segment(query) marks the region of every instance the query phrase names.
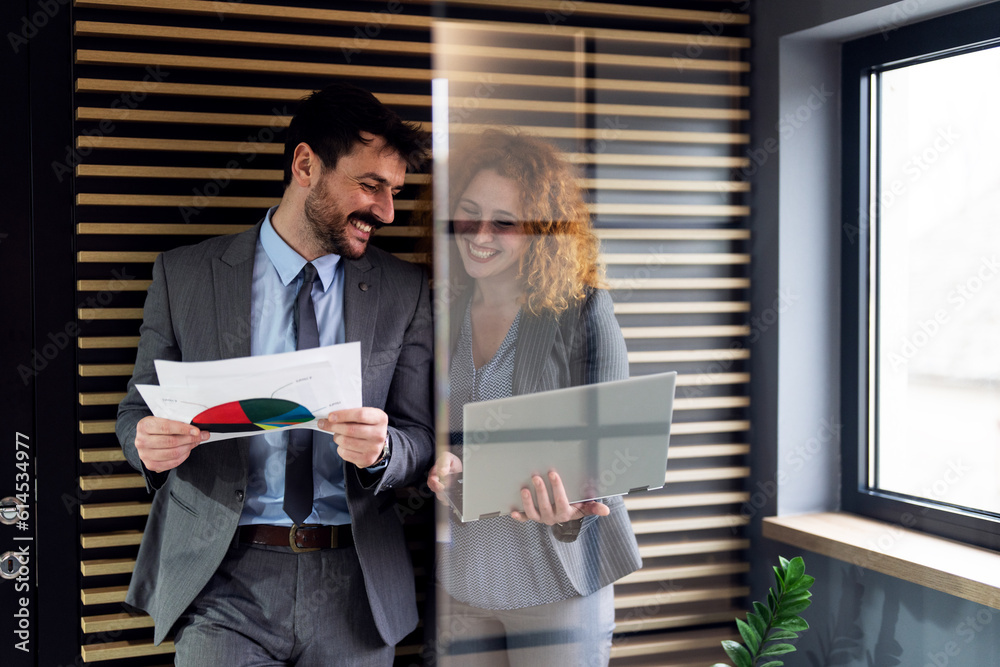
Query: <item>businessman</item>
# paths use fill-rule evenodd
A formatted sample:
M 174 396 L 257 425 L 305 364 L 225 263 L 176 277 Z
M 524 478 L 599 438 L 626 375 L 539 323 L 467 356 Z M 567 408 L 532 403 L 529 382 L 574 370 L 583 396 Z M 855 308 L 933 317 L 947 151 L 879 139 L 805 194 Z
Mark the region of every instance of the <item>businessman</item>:
M 155 643 L 174 633 L 177 665 L 222 667 L 230 665 L 391 665 L 395 644 L 417 626 L 413 572 L 400 524 L 393 511 L 393 488 L 421 480 L 432 457 L 432 330 L 427 281 L 421 270 L 369 245 L 370 234 L 394 219 L 393 197 L 402 188 L 407 168 L 422 158 L 422 135 L 369 93 L 347 84 L 333 84 L 304 99 L 289 126 L 284 154 L 284 194 L 253 229 L 164 253 L 157 258 L 146 302 L 134 374 L 118 411 L 117 434 L 130 465 L 141 471 L 154 497 L 126 602 L 149 613 L 155 622 Z M 202 444 L 209 435 L 188 424 L 153 417 L 134 386 L 156 382 L 154 359 L 201 361 L 281 352 L 359 340 L 362 355 L 363 407 L 331 413 L 318 424 L 327 432 L 291 431 Z

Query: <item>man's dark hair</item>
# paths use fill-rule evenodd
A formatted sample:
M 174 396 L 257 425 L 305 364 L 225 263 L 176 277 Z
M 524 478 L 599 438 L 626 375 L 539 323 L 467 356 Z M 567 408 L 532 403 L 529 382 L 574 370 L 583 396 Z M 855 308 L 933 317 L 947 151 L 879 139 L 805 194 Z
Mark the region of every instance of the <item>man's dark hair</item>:
M 426 157 L 426 134 L 414 124 L 405 122 L 393 111 L 384 105 L 372 94 L 356 86 L 345 83 L 334 83 L 316 91 L 302 100 L 287 130 L 284 151 L 284 186 L 291 183 L 291 167 L 295 148 L 301 142 L 307 143 L 322 161 L 325 169 L 334 169 L 340 157 L 351 152 L 356 142 L 366 143 L 359 133 L 366 132 L 383 137 L 388 147 L 397 151 L 411 169 L 416 169 Z

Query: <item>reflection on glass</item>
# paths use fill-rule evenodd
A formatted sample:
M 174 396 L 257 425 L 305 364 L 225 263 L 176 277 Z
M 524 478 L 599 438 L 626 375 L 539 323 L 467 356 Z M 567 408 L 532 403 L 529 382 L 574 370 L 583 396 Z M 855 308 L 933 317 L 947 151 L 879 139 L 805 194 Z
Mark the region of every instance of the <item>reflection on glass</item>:
M 1000 107 L 1000 92 L 990 82 L 1000 70 L 1000 47 L 882 72 L 879 144 L 878 241 L 876 254 L 878 312 L 877 317 L 877 488 L 954 505 L 1000 513 L 1000 268 L 1000 168 L 997 164 L 1000 142 L 995 110 Z
M 467 403 L 628 377 L 626 350 L 607 292 L 599 288 L 598 243 L 592 231 L 588 211 L 571 168 L 553 145 L 516 132 L 491 130 L 465 135 L 451 149 L 448 167 L 449 209 L 454 231 L 449 245 L 448 316 L 451 334 L 449 423 L 455 449 L 441 453 L 427 482 L 444 502 L 459 484 L 462 462 L 462 407 Z M 571 504 L 556 473 L 534 479 L 534 494 L 522 492 L 523 507 L 513 513 L 464 523 L 450 514 L 448 536 L 442 536 L 438 573 L 440 585 L 439 643 L 442 665 L 523 664 L 607 664 L 614 624 L 612 582 L 640 567 L 637 544 L 621 496 Z

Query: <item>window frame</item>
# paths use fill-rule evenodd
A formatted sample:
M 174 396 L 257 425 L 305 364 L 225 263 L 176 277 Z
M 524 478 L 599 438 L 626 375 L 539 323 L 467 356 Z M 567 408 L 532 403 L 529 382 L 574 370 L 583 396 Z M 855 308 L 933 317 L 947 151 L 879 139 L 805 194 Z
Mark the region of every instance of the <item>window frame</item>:
M 870 319 L 870 254 L 878 238 L 877 225 L 869 224 L 870 194 L 878 191 L 878 183 L 871 183 L 872 133 L 870 77 L 871 73 L 1000 44 L 1000 1 L 906 26 L 883 28 L 882 32 L 842 44 L 842 167 L 841 308 L 842 318 L 841 341 L 842 378 L 841 387 L 842 449 L 841 506 L 846 511 L 987 548 L 1000 550 L 1000 521 L 984 513 L 955 508 L 924 499 L 869 488 L 869 364 L 868 335 Z M 880 204 L 875 196 L 876 211 Z

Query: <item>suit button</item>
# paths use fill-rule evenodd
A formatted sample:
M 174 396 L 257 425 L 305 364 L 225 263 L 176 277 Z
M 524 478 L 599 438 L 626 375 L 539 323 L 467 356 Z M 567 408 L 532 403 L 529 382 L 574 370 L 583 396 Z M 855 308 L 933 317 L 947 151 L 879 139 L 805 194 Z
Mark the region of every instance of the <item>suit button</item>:
M 370 288 L 366 282 L 362 282 L 358 284 L 361 291 L 366 291 Z
M 241 502 L 244 500 L 245 495 L 243 490 L 237 490 L 235 493 L 237 500 Z

